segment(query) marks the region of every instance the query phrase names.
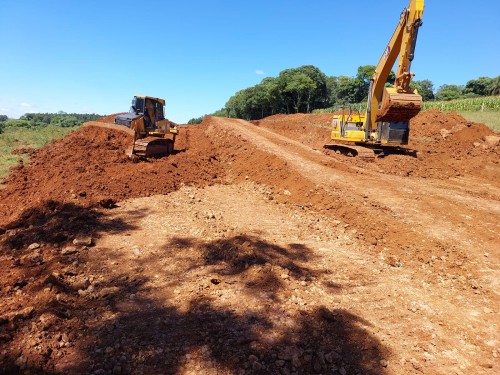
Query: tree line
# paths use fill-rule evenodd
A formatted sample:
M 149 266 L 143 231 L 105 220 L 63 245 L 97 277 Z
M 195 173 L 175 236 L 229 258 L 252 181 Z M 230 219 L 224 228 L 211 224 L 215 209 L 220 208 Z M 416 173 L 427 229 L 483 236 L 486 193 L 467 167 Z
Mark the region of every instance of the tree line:
M 72 127 L 80 125 L 84 122 L 95 120 L 103 116 L 95 114 L 84 114 L 70 113 L 70 114 L 60 111 L 57 113 L 26 113 L 18 119 L 10 119 L 5 115 L 0 115 L 0 133 L 6 127 L 34 128 L 45 127 L 51 125 L 61 127 Z
M 240 118 L 247 120 L 255 120 L 276 114 L 310 113 L 316 109 L 320 109 L 346 106 L 350 104 L 363 103 L 367 102 L 370 80 L 375 70 L 375 66 L 371 65 L 360 66 L 355 77 L 343 76 L 327 76 L 317 67 L 310 65 L 305 65 L 300 67 L 283 70 L 277 77 L 266 77 L 259 84 L 239 91 L 229 98 L 224 108 L 211 114 L 217 116 Z M 441 100 L 450 100 L 465 97 L 470 97 L 500 94 L 500 76 L 495 78 L 481 77 L 477 79 L 468 81 L 465 86 L 453 85 L 443 85 L 434 92 L 434 86 L 431 80 L 413 80 L 411 86 L 418 90 L 424 101 Z M 391 72 L 386 85 L 393 85 L 395 80 L 395 73 Z M 204 116 L 191 119 L 188 123 L 200 123 Z

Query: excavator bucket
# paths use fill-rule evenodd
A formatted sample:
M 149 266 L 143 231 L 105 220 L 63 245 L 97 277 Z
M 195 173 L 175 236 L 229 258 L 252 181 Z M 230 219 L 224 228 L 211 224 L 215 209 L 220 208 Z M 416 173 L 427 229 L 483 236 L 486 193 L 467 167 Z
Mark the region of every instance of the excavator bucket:
M 417 93 L 399 93 L 393 89 L 389 88 L 385 90 L 381 106 L 377 113 L 376 122 L 406 122 L 415 116 L 420 112 L 422 105 L 422 97 Z

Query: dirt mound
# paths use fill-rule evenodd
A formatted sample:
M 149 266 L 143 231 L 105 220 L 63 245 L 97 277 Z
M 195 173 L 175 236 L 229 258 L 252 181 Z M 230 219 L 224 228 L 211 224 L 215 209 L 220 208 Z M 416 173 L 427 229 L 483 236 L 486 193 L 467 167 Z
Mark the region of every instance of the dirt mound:
M 116 116 L 127 113 L 128 112 L 120 112 L 122 113 L 117 113 L 105 116 L 100 118 L 94 121 L 100 122 L 107 123 L 114 123 L 114 120 Z
M 431 150 L 434 152 L 447 152 L 453 155 L 461 155 L 468 154 L 474 148 L 479 146 L 474 144 L 475 142 L 480 143 L 484 141 L 484 137 L 495 134 L 492 130 L 485 125 L 469 121 L 456 113 L 445 114 L 436 109 L 432 109 L 420 113 L 411 121 L 410 130 L 411 128 L 410 146 L 417 147 L 422 150 Z M 481 146 L 479 150 L 485 150 Z
M 410 139 L 408 147 L 416 150 L 418 157 L 414 159 L 398 155 L 393 155 L 377 161 L 384 172 L 423 177 L 446 178 L 471 174 L 491 178 L 494 166 L 498 164 L 500 150 L 498 146 L 488 141 L 490 137 L 495 137 L 495 133 L 485 125 L 469 121 L 456 113 L 446 114 L 434 109 L 422 112 L 410 121 Z M 496 178 L 500 178 L 497 173 Z
M 325 143 L 327 143 L 330 137 L 331 129 L 332 114 L 302 114 L 285 115 L 280 114 L 268 117 L 258 121 L 253 121 L 254 124 L 265 127 L 278 133 L 297 140 L 314 148 L 322 148 Z
M 63 203 L 70 203 L 86 207 L 98 205 L 111 206 L 116 202 L 129 198 L 167 193 L 177 189 L 182 184 L 206 185 L 219 181 L 224 177 L 227 170 L 218 158 L 227 154 L 232 140 L 220 140 L 221 134 L 206 134 L 213 118 L 207 116 L 201 126 L 184 126 L 176 144 L 176 153 L 168 158 L 152 159 L 146 162 L 134 163 L 126 157 L 125 150 L 132 142 L 131 137 L 121 132 L 95 127 L 84 127 L 59 140 L 38 150 L 29 150 L 31 162 L 27 165 L 20 163 L 6 180 L 6 188 L 0 191 L 0 211 L 2 215 L 0 226 L 15 222 L 21 212 L 51 200 Z M 417 151 L 417 157 L 393 155 L 377 159 L 373 168 L 385 173 L 423 177 L 446 178 L 468 174 L 497 179 L 500 148 L 492 131 L 485 125 L 471 122 L 456 114 L 443 114 L 435 109 L 422 112 L 411 121 L 411 134 L 409 147 Z M 320 150 L 329 141 L 331 114 L 296 114 L 271 116 L 253 123 Z M 242 174 L 237 179 L 245 178 L 248 173 L 255 180 L 273 174 L 287 180 L 287 175 L 282 175 L 282 166 L 267 154 L 256 150 L 251 158 L 258 158 L 264 167 L 249 171 L 245 168 L 237 168 L 237 164 L 246 163 L 247 159 L 238 157 L 246 150 L 243 143 L 239 149 L 232 149 L 227 161 L 235 164 L 232 174 Z M 332 158 L 348 165 L 366 166 L 365 161 L 332 154 Z M 116 115 L 111 115 L 99 120 L 107 121 Z
M 96 127 L 83 127 L 62 139 L 58 140 L 47 146 L 30 152 L 31 161 L 29 165 L 19 164 L 5 181 L 6 188 L 0 191 L 0 211 L 2 215 L 0 227 L 15 220 L 22 211 L 41 205 L 50 200 L 86 207 L 102 204 L 108 206 L 114 202 L 129 198 L 167 193 L 177 189 L 183 184 L 193 184 L 201 186 L 214 183 L 224 176 L 224 171 L 214 158 L 214 146 L 203 136 L 204 128 L 200 127 L 183 129 L 175 146 L 175 154 L 167 158 L 155 159 L 135 163 L 125 155 L 125 150 L 133 141 L 130 136 L 120 132 Z M 196 143 L 196 149 L 189 148 L 192 142 Z
M 434 109 L 419 113 L 410 123 L 410 141 L 408 147 L 417 151 L 418 157 L 414 158 L 409 156 L 393 155 L 377 159 L 375 163 L 384 173 L 403 175 L 410 175 L 422 177 L 446 178 L 468 174 L 491 177 L 493 166 L 498 164 L 500 150 L 495 141 L 487 138 L 496 135 L 493 131 L 485 125 L 468 121 L 458 114 L 454 113 L 446 114 Z M 330 142 L 330 126 L 332 114 L 296 114 L 292 115 L 274 115 L 252 123 L 262 126 L 280 134 L 297 140 L 314 148 L 321 149 L 325 143 Z M 332 152 L 328 152 L 332 157 L 350 164 L 364 166 L 365 162 L 336 155 Z

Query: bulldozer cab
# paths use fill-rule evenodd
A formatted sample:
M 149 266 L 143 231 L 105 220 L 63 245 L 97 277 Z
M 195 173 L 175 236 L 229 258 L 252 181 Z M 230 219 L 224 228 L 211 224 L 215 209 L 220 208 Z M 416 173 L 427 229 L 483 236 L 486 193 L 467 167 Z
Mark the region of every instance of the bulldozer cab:
M 130 112 L 135 114 L 144 116 L 144 124 L 146 129 L 155 129 L 158 121 L 165 120 L 164 113 L 164 109 L 165 101 L 162 99 L 145 96 L 134 96 L 132 102 L 132 106 Z

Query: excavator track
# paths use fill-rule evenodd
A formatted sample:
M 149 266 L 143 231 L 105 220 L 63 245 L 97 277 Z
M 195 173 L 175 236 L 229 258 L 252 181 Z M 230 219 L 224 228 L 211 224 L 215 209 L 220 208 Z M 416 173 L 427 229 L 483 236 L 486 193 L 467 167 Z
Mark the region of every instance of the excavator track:
M 405 155 L 416 158 L 417 156 L 417 151 L 413 149 L 407 148 L 389 146 L 375 145 L 368 146 L 360 145 L 334 144 L 327 144 L 323 146 L 325 149 L 329 149 L 346 156 L 360 158 L 366 161 L 373 161 L 377 158 L 382 158 L 391 155 L 396 154 L 401 155 Z
M 377 149 L 369 148 L 363 146 L 340 144 L 326 144 L 323 148 L 330 149 L 341 154 L 352 157 L 357 157 L 363 159 L 367 161 L 374 161 L 375 159 L 382 151 L 381 149 Z

